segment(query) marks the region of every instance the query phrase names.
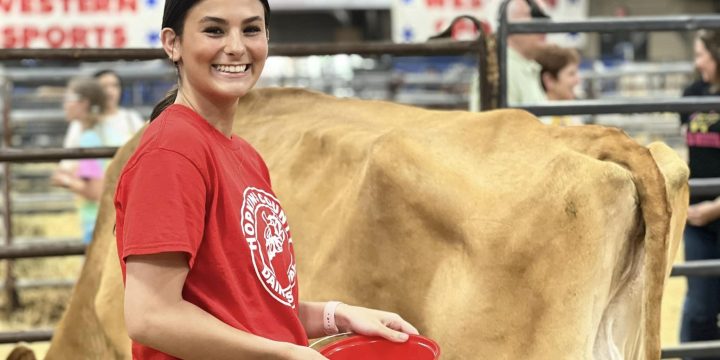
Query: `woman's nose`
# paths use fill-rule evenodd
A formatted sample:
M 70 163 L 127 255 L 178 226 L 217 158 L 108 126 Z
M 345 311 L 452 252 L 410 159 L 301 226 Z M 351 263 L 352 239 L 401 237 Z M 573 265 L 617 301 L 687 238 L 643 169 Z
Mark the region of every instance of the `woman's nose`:
M 235 32 L 233 32 L 227 37 L 227 41 L 224 48 L 225 54 L 238 56 L 242 55 L 245 51 L 245 45 L 243 41 L 242 35 Z

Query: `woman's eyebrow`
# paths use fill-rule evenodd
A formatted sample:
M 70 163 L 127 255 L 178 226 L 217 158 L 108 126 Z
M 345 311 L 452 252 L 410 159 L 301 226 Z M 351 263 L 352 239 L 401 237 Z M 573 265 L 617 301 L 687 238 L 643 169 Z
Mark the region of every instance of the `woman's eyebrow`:
M 198 22 L 203 23 L 212 22 L 216 23 L 225 24 L 225 25 L 229 23 L 225 20 L 226 19 L 216 17 L 208 16 L 204 17 Z
M 228 21 L 222 18 L 210 16 L 206 16 L 206 17 L 201 18 L 200 23 L 204 23 L 211 22 L 227 25 Z M 243 24 L 245 24 L 257 21 L 261 21 L 262 17 L 258 16 L 254 16 L 243 20 Z
M 255 16 L 248 18 L 243 21 L 243 24 L 252 23 L 250 22 L 261 21 L 262 19 L 262 17 L 258 16 Z

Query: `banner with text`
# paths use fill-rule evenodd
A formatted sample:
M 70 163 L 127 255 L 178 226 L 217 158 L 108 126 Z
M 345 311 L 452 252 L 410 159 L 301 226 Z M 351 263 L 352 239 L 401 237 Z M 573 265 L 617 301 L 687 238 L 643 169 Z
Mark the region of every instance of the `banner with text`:
M 392 9 L 392 21 L 393 41 L 398 42 L 422 42 L 446 29 L 454 18 L 460 15 L 471 15 L 481 20 L 485 29 L 495 31 L 498 17 L 498 10 L 502 0 L 393 0 Z M 588 15 L 589 0 L 544 0 L 544 7 L 547 13 L 555 20 L 569 20 L 586 19 Z M 474 25 L 468 21 L 463 21 L 456 24 L 453 29 L 453 38 L 457 40 L 472 40 L 478 35 Z M 584 37 L 577 34 L 550 34 L 547 40 L 561 45 L 578 47 L 582 45 Z
M 0 48 L 137 48 L 160 47 L 159 34 L 164 2 L 160 0 L 0 0 Z

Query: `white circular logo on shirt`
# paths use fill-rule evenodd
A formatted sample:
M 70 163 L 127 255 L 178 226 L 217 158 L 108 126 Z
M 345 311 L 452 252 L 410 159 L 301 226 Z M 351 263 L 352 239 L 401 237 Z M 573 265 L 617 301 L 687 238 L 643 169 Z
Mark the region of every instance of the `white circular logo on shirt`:
M 257 277 L 269 294 L 282 304 L 295 308 L 295 304 L 293 292 L 296 282 L 296 265 L 292 250 L 292 242 L 286 216 L 277 199 L 271 194 L 253 187 L 248 187 L 244 192 L 241 214 L 241 227 L 251 252 L 252 260 Z

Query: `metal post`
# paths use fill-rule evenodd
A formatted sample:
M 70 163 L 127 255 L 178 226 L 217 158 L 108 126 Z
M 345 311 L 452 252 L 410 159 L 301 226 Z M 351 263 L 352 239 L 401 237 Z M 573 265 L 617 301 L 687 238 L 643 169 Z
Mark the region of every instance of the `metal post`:
M 479 88 L 478 90 L 480 95 L 478 101 L 480 102 L 478 108 L 481 111 L 488 111 L 496 108 L 496 104 L 492 103 L 495 90 L 493 87 L 489 77 L 490 72 L 488 58 L 489 55 L 488 36 L 479 22 L 477 25 L 479 33 L 478 39 L 477 39 L 479 47 L 477 57 L 478 55 L 478 84 Z
M 3 165 L 5 177 L 3 184 L 3 195 L 5 203 L 5 209 L 3 216 L 5 231 L 5 246 L 11 246 L 13 237 L 12 228 L 12 208 L 10 190 L 11 192 L 11 164 L 4 161 Z M 11 146 L 12 130 L 10 123 L 10 115 L 12 91 L 12 85 L 10 81 L 5 79 L 3 86 L 3 148 L 7 149 Z M 10 314 L 21 306 L 20 300 L 15 285 L 14 262 L 8 259 L 6 267 L 5 290 L 7 301 L 7 310 Z
M 504 0 L 500 6 L 499 10 L 498 27 L 496 40 L 498 56 L 498 70 L 499 74 L 498 93 L 498 108 L 507 108 L 507 39 L 508 35 L 507 12 L 508 7 L 511 0 Z

